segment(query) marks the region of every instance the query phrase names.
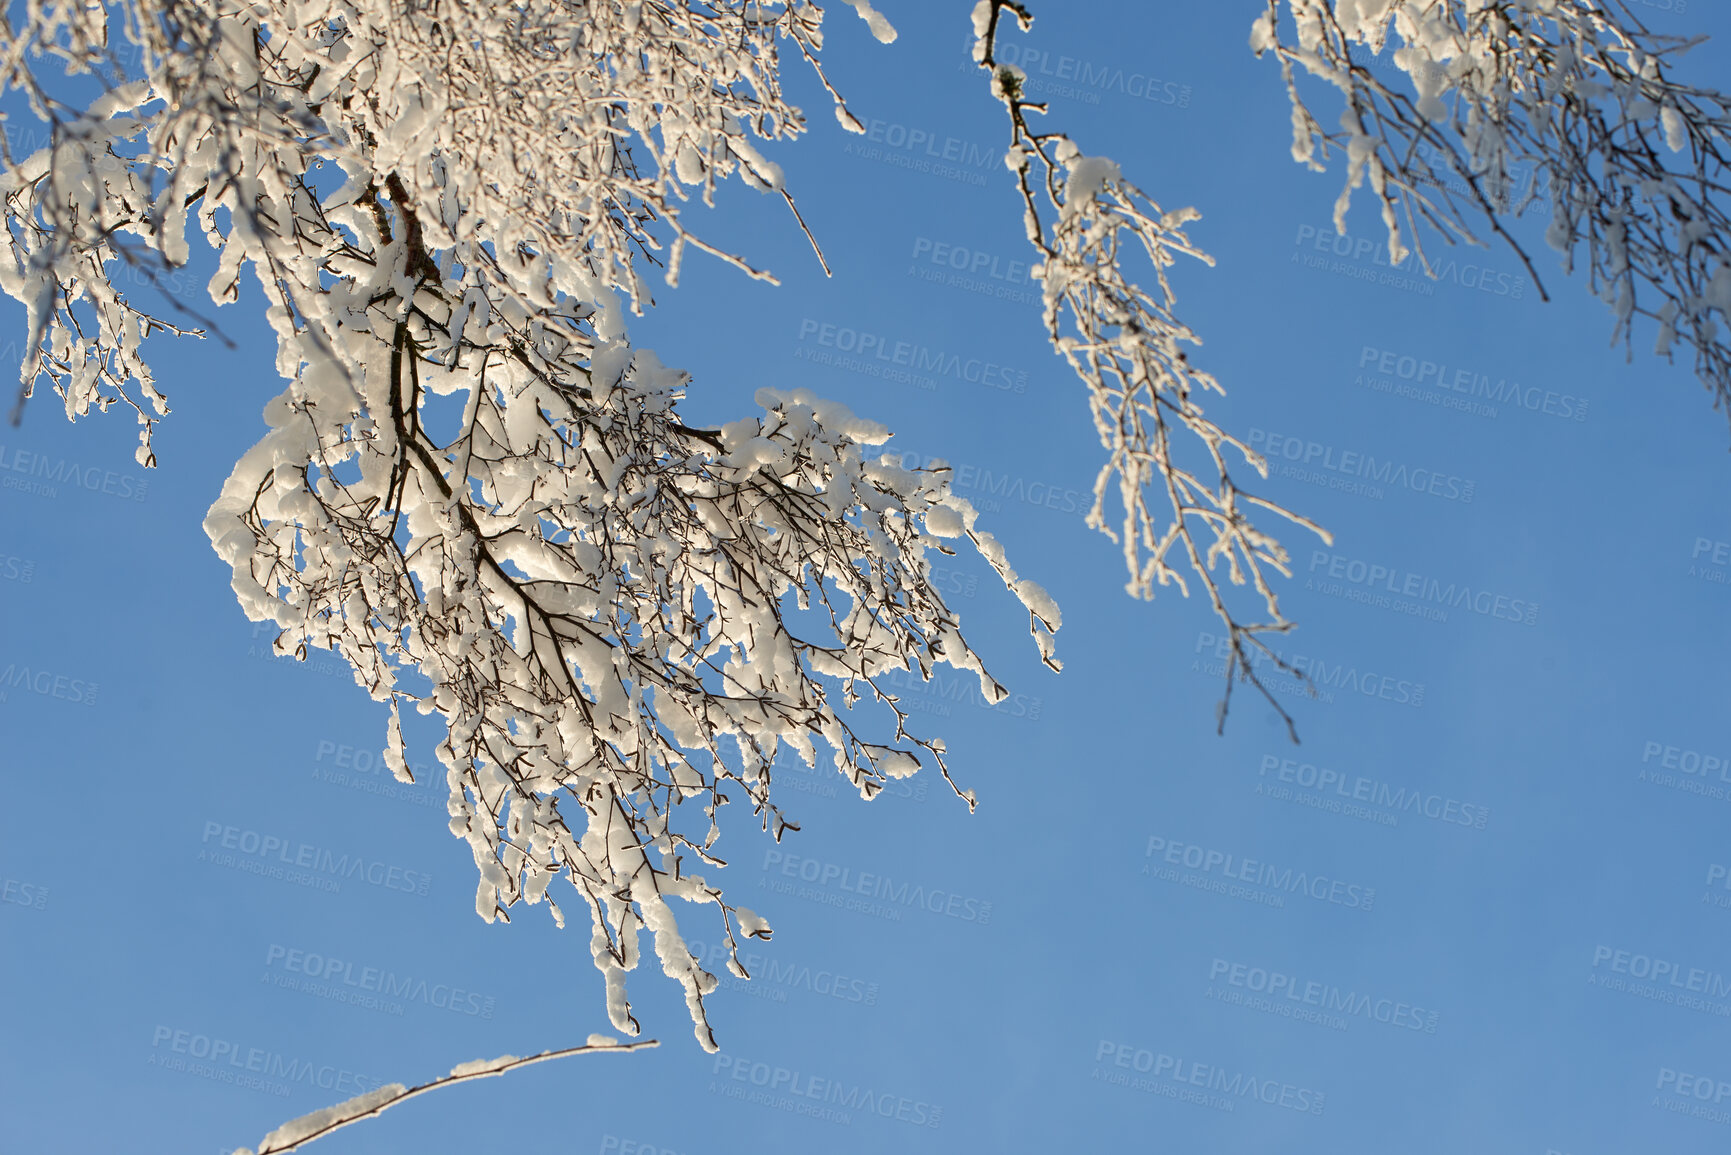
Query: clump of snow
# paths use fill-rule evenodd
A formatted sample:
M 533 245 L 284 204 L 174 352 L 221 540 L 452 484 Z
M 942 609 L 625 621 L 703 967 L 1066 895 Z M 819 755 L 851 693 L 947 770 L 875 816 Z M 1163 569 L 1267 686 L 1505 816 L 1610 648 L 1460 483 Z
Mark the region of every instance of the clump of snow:
M 872 7 L 870 0 L 842 0 L 853 7 L 861 18 L 866 21 L 875 38 L 881 43 L 887 44 L 895 41 L 897 32 L 887 19 Z
M 520 1056 L 507 1054 L 491 1060 L 473 1060 L 460 1063 L 451 1069 L 450 1076 L 456 1078 L 487 1074 L 494 1074 L 519 1061 Z
M 1013 592 L 1027 608 L 1054 629 L 1060 628 L 1061 620 L 1061 611 L 1055 599 L 1039 584 L 1027 579 L 1016 581 Z
M 364 1117 L 378 1107 L 404 1094 L 407 1088 L 403 1084 L 393 1083 L 379 1087 L 339 1104 L 323 1108 L 285 1123 L 265 1136 L 260 1149 L 267 1152 L 291 1147 L 332 1126 Z
M 955 510 L 946 506 L 936 506 L 926 511 L 925 520 L 926 529 L 936 536 L 950 538 L 961 536 L 965 531 L 962 516 Z

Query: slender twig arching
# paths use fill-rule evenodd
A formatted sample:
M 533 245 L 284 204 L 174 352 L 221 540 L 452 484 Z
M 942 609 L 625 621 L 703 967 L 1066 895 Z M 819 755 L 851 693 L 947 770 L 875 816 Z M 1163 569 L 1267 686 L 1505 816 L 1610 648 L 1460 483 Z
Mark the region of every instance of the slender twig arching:
M 468 1081 L 499 1076 L 527 1066 L 581 1054 L 626 1053 L 658 1047 L 656 1040 L 643 1040 L 623 1044 L 597 1036 L 585 1045 L 546 1051 L 526 1057 L 508 1056 L 459 1064 L 448 1074 L 411 1087 L 400 1084 L 386 1084 L 346 1101 L 291 1120 L 266 1135 L 256 1150 L 238 1147 L 232 1155 L 280 1155 L 301 1148 L 344 1127 L 372 1117 L 417 1096 Z

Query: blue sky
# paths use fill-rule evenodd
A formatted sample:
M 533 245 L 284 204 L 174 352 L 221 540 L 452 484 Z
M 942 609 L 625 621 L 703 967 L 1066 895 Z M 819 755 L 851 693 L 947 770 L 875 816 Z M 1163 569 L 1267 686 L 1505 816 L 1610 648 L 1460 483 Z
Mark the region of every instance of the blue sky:
M 709 237 L 771 266 L 780 288 L 695 259 L 633 335 L 693 375 L 686 421 L 736 420 L 759 387 L 808 387 L 889 425 L 908 452 L 946 457 L 1019 568 L 1060 600 L 1062 675 L 1039 668 L 1019 608 L 967 557 L 941 579 L 1012 702 L 988 711 L 943 685 L 908 695 L 982 805 L 972 818 L 936 777 L 864 804 L 837 778 L 789 773 L 786 807 L 804 828 L 777 847 L 745 823 L 727 832 L 730 889 L 775 925 L 749 986 L 730 982 L 710 1003 L 723 1054 L 698 1050 L 674 985 L 640 970 L 631 993 L 656 1053 L 568 1060 L 442 1093 L 321 1142 L 322 1153 L 1144 1150 L 1524 1155 L 1723 1151 L 1731 1137 L 1731 748 L 1724 652 L 1731 635 L 1731 441 L 1689 368 L 1609 348 L 1610 314 L 1539 251 L 1552 302 L 1542 303 L 1508 251 L 1458 252 L 1440 283 L 1377 284 L 1375 213 L 1356 211 L 1338 243 L 1328 224 L 1338 180 L 1293 165 L 1279 71 L 1244 48 L 1255 5 L 1046 4 L 1016 52 L 1051 97 L 1052 120 L 1170 207 L 1199 206 L 1191 236 L 1218 260 L 1177 274 L 1183 312 L 1208 343 L 1193 355 L 1229 389 L 1210 411 L 1281 466 L 1265 490 L 1330 527 L 1333 547 L 1288 534 L 1296 568 L 1281 597 L 1322 698 L 1286 697 L 1303 745 L 1244 687 L 1219 737 L 1217 627 L 1196 598 L 1128 599 L 1118 549 L 1081 523 L 1100 453 L 1079 385 L 1042 339 L 998 110 L 966 61 L 967 5 L 884 2 L 902 36 L 883 47 L 839 4 L 827 39 L 833 77 L 871 133 L 842 134 L 814 82 L 792 80 L 813 124 L 808 140 L 775 151 L 836 273 L 826 280 L 779 201 L 732 187 L 705 221 Z M 1 1149 L 215 1153 L 379 1081 L 418 1081 L 465 1059 L 569 1045 L 607 1026 L 583 931 L 558 932 L 540 909 L 488 927 L 473 915 L 473 861 L 445 828 L 441 772 L 400 788 L 379 765 L 385 716 L 328 656 L 278 661 L 239 610 L 199 522 L 279 385 L 256 295 L 221 318 L 236 344 L 158 342 L 155 365 L 175 412 L 159 428 L 156 471 L 134 465 L 123 413 L 66 423 L 48 395 L 0 435 L 0 663 L 10 802 L 0 810 Z M 1658 29 L 1726 33 L 1723 12 L 1637 5 Z M 1692 78 L 1725 85 L 1725 39 L 1696 50 Z M 434 729 L 410 719 L 411 760 L 431 765 Z M 1468 605 L 1426 602 L 1422 590 L 1472 589 Z M 70 482 L 31 491 L 40 464 Z

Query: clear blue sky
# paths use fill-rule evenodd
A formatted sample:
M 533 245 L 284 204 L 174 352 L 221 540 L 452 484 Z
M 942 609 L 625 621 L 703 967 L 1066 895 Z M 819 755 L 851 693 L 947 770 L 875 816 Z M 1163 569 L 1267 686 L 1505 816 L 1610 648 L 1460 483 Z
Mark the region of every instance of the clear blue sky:
M 1281 595 L 1328 700 L 1289 698 L 1304 744 L 1292 747 L 1270 709 L 1241 691 L 1222 738 L 1211 720 L 1221 690 L 1211 614 L 1195 599 L 1128 600 L 1116 547 L 1081 524 L 1099 453 L 1079 385 L 1041 339 L 998 110 L 966 63 L 967 4 L 883 1 L 902 38 L 881 47 L 841 4 L 830 14 L 831 73 L 872 133 L 846 137 L 813 82 L 793 79 L 814 128 L 801 145 L 776 151 L 838 275 L 826 281 L 778 201 L 729 188 L 709 231 L 782 275 L 774 289 L 696 259 L 635 336 L 693 374 L 687 421 L 735 420 L 760 386 L 808 386 L 889 424 L 909 450 L 952 460 L 1018 567 L 1061 601 L 1063 675 L 1038 668 L 1018 608 L 967 558 L 943 578 L 997 676 L 1022 697 L 989 712 L 940 687 L 908 696 L 983 802 L 974 817 L 933 778 L 866 805 L 829 777 L 788 773 L 787 809 L 804 827 L 778 847 L 743 823 L 726 835 L 731 890 L 775 925 L 750 988 L 730 983 L 710 1002 L 724 1055 L 698 1050 L 674 985 L 643 969 L 631 989 L 654 1054 L 573 1060 L 442 1093 L 321 1142 L 323 1154 L 1112 1151 L 1510 1155 L 1724 1152 L 1731 1140 L 1731 749 L 1725 654 L 1731 635 L 1731 434 L 1687 369 L 1608 348 L 1609 312 L 1539 254 L 1554 301 L 1543 305 L 1508 251 L 1456 252 L 1442 283 L 1382 285 L 1375 214 L 1355 212 L 1348 242 L 1328 231 L 1337 180 L 1292 165 L 1279 71 L 1244 47 L 1257 4 L 1044 3 L 1023 48 L 1060 125 L 1170 207 L 1201 207 L 1192 235 L 1219 263 L 1179 271 L 1183 309 L 1208 344 L 1194 355 L 1229 388 L 1213 411 L 1285 467 L 1265 488 L 1335 531 L 1333 548 L 1291 536 L 1297 571 Z M 442 771 L 400 789 L 378 763 L 385 717 L 324 654 L 303 665 L 266 658 L 199 523 L 278 385 L 256 297 L 223 318 L 236 342 L 159 347 L 156 365 L 172 404 L 149 475 L 131 462 L 132 426 L 120 411 L 68 425 L 47 395 L 0 435 L 0 665 L 7 801 L 0 809 L 0 1152 L 218 1152 L 379 1081 L 417 1081 L 465 1059 L 569 1045 L 607 1026 L 580 912 L 563 933 L 537 908 L 492 927 L 474 917 L 472 858 L 445 828 Z M 1663 30 L 1729 32 L 1721 9 L 1636 6 Z M 1697 50 L 1694 80 L 1731 84 L 1723 38 Z M 27 489 L 38 462 L 78 482 Z M 417 762 L 430 764 L 433 729 L 410 728 Z M 322 864 L 345 855 L 367 866 L 335 881 Z

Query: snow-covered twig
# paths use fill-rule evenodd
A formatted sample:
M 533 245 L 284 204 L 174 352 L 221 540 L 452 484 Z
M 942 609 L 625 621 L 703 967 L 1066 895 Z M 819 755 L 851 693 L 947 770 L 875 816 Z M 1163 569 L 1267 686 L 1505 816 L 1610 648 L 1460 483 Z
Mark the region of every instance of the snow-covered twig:
M 1201 215 L 1191 208 L 1164 213 L 1106 157 L 1087 155 L 1062 131 L 1035 131 L 1030 118 L 1045 115 L 1046 107 L 1022 99 L 1022 70 L 998 60 L 996 48 L 1005 14 L 1027 31 L 1033 15 L 1019 0 L 979 0 L 973 11 L 975 58 L 1009 115 L 1012 136 L 1006 158 L 1022 199 L 1027 239 L 1041 257 L 1035 272 L 1043 286 L 1045 329 L 1084 385 L 1107 460 L 1097 476 L 1088 524 L 1121 543 L 1132 596 L 1152 598 L 1157 587 L 1174 584 L 1187 595 L 1186 570 L 1201 586 L 1226 630 L 1230 648 L 1217 724 L 1223 730 L 1235 680 L 1249 681 L 1285 720 L 1291 740 L 1298 741 L 1295 723 L 1257 673 L 1262 660 L 1305 684 L 1309 678 L 1262 640 L 1291 630 L 1266 570 L 1290 577 L 1288 552 L 1251 518 L 1258 511 L 1278 516 L 1329 541 L 1328 533 L 1309 519 L 1241 489 L 1231 472 L 1230 452 L 1266 479 L 1267 464 L 1253 449 L 1206 417 L 1200 399 L 1209 392 L 1225 393 L 1214 377 L 1196 366 L 1183 346 L 1200 346 L 1200 337 L 1179 318 L 1168 270 L 1182 255 L 1213 264 L 1187 237 L 1182 226 Z M 1260 597 L 1263 621 L 1244 619 L 1215 575 L 1220 566 L 1230 587 L 1249 583 Z M 1127 261 L 1139 254 L 1150 264 L 1155 283 L 1145 286 L 1129 280 Z M 1106 498 L 1114 480 L 1123 516 L 1117 533 L 1107 524 Z M 1173 550 L 1181 551 L 1183 570 L 1168 560 Z
M 1345 181 L 1334 209 L 1339 232 L 1354 192 L 1368 186 L 1386 227 L 1391 265 L 1413 256 L 1433 276 L 1424 236 L 1480 246 L 1474 221 L 1510 246 L 1545 296 L 1536 264 L 1508 223 L 1532 210 L 1549 217 L 1544 237 L 1569 272 L 1584 249 L 1588 286 L 1614 313 L 1613 337 L 1632 355 L 1634 318 L 1647 317 L 1655 326 L 1655 352 L 1669 358 L 1676 343 L 1694 348 L 1696 376 L 1731 419 L 1731 95 L 1678 80 L 1673 70 L 1698 39 L 1652 33 L 1623 0 L 1270 0 L 1252 28 L 1251 47 L 1279 59 L 1292 106 L 1293 158 L 1319 171 L 1334 153 L 1346 159 Z M 1299 68 L 1343 101 L 1336 131 L 1324 127 L 1298 83 Z M 1402 83 L 1385 83 L 1377 61 L 1385 56 Z
M 655 1039 L 622 1044 L 605 1036 L 595 1035 L 584 1045 L 548 1051 L 525 1057 L 507 1055 L 490 1060 L 477 1060 L 458 1064 L 449 1074 L 412 1087 L 398 1083 L 381 1086 L 342 1103 L 318 1110 L 285 1123 L 265 1136 L 255 1152 L 252 1148 L 237 1148 L 232 1155 L 276 1155 L 297 1149 L 352 1123 L 381 1114 L 385 1110 L 424 1093 L 470 1080 L 499 1076 L 522 1067 L 578 1054 L 621 1053 L 653 1048 L 659 1045 Z

